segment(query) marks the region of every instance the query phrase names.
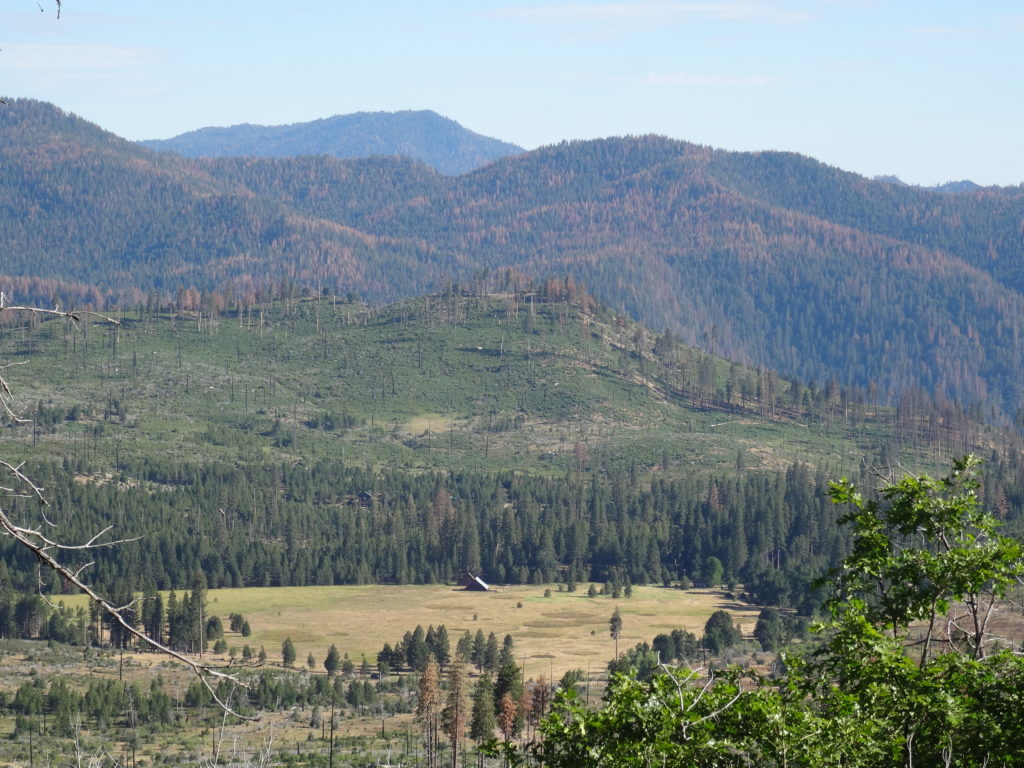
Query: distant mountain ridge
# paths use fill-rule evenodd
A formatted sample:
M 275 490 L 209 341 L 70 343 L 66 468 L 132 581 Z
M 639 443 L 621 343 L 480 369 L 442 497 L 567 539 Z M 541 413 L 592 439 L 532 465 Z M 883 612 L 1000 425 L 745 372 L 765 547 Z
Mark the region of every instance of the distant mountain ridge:
M 909 184 L 905 182 L 896 175 L 879 175 L 874 177 L 874 181 L 889 183 L 901 186 L 956 194 L 957 193 L 971 193 L 985 188 L 970 180 L 964 180 L 952 181 L 925 187 L 925 186 Z
M 172 151 L 187 157 L 292 157 L 308 155 L 326 155 L 347 160 L 379 156 L 401 156 L 418 160 L 446 175 L 456 175 L 470 171 L 501 158 L 524 152 L 519 146 L 472 132 L 453 120 L 430 110 L 390 112 L 361 112 L 288 125 L 270 126 L 244 124 L 227 127 L 206 127 L 168 139 L 139 141 L 141 145 L 157 151 Z
M 152 291 L 164 296 L 188 288 L 257 297 L 290 285 L 382 302 L 437 290 L 454 281 L 471 281 L 509 268 L 539 280 L 569 274 L 597 298 L 659 330 L 728 358 L 817 382 L 864 388 L 871 398 L 894 403 L 904 396 L 954 399 L 1006 418 L 1024 418 L 1024 347 L 1019 334 L 1024 322 L 1024 188 L 988 188 L 957 194 L 877 182 L 792 153 L 723 151 L 656 136 L 568 142 L 501 159 L 461 176 L 444 176 L 418 162 L 393 156 L 344 161 L 329 157 L 188 159 L 144 149 L 40 102 L 15 101 L 0 111 L 0 285 L 9 295 L 78 305 L 113 300 L 138 304 Z

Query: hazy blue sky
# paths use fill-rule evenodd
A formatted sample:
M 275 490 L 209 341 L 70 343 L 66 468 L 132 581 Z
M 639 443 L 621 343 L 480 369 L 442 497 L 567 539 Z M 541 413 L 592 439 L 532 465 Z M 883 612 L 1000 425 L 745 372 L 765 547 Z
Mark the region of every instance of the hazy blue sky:
M 199 127 L 243 123 L 282 124 L 359 111 L 433 109 L 476 131 L 531 148 L 565 139 L 655 133 L 727 149 L 796 151 L 865 175 L 893 173 L 910 182 L 929 184 L 964 178 L 987 184 L 1024 183 L 1024 4 L 1016 1 L 821 0 L 579 1 L 272 2 L 224 0 L 65 0 L 59 22 L 52 1 L 8 0 L 0 17 L 0 93 L 51 101 L 129 139 L 164 138 Z

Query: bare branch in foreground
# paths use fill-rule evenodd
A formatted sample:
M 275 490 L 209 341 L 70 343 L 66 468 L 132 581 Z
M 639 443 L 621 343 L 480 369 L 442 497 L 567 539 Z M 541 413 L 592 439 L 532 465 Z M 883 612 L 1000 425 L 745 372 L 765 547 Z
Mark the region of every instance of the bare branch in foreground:
M 714 670 L 709 672 L 707 682 L 689 705 L 685 705 L 684 689 L 689 683 L 697 678 L 703 667 L 695 669 L 688 669 L 685 675 L 679 675 L 678 670 L 660 661 L 658 666 L 674 685 L 677 691 L 679 711 L 685 714 L 692 712 L 715 682 Z M 735 704 L 743 694 L 742 689 L 738 688 L 736 694 L 725 704 L 706 715 L 681 726 L 681 735 L 684 741 L 689 738 L 689 729 L 704 722 L 716 718 Z
M 259 718 L 241 714 L 218 696 L 213 683 L 227 681 L 248 688 L 233 674 L 228 674 L 208 665 L 200 663 L 154 639 L 125 620 L 120 609 L 114 606 L 83 581 L 81 574 L 91 563 L 80 565 L 74 570 L 58 561 L 54 553 L 68 550 L 83 551 L 112 546 L 138 539 L 126 539 L 103 542 L 99 540 L 111 530 L 109 526 L 97 533 L 84 544 L 70 545 L 45 536 L 39 531 L 15 523 L 4 508 L 0 506 L 0 533 L 5 533 L 34 554 L 41 567 L 45 566 L 81 591 L 128 634 L 147 646 L 182 663 L 191 669 L 203 684 L 216 704 L 226 713 L 244 720 L 255 720 Z M 23 471 L 23 462 L 16 465 L 0 459 L 0 471 L 6 470 L 13 482 L 12 488 L 2 487 L 0 491 L 12 497 L 34 499 L 43 510 L 50 506 L 43 489 Z M 0 315 L 7 311 L 62 317 L 76 323 L 86 316 L 93 316 L 115 325 L 120 325 L 119 320 L 91 311 L 76 312 L 63 310 L 58 307 L 51 310 L 19 305 L 5 305 L 5 295 L 0 291 Z M 20 421 L 12 409 L 13 395 L 7 383 L 0 376 L 0 412 Z M 54 525 L 43 515 L 44 520 L 49 526 Z M 56 5 L 60 13 L 60 0 Z
M 42 565 L 50 569 L 75 586 L 128 633 L 146 645 L 181 662 L 190 668 L 202 682 L 216 703 L 226 712 L 245 720 L 255 720 L 259 718 L 240 714 L 219 697 L 211 681 L 225 680 L 246 687 L 234 674 L 228 674 L 210 666 L 199 663 L 179 652 L 174 650 L 136 628 L 124 619 L 119 610 L 80 578 L 81 569 L 73 571 L 56 560 L 51 553 L 51 547 L 39 541 L 33 532 L 15 524 L 4 510 L 0 508 L 0 528 L 33 553 Z

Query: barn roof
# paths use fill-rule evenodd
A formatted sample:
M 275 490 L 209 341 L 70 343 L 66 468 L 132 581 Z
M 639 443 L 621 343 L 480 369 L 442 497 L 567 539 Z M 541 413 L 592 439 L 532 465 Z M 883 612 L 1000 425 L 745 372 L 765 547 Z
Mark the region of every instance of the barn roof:
M 459 583 L 468 590 L 479 591 L 490 591 L 489 585 L 480 578 L 467 570 L 460 575 Z

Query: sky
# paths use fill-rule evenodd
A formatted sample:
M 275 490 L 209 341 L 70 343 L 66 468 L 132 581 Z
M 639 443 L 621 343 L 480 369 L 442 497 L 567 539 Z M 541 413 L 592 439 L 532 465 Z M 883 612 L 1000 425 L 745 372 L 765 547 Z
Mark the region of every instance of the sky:
M 49 101 L 127 139 L 166 138 L 204 126 L 246 123 L 278 125 L 361 111 L 431 109 L 479 133 L 531 148 L 564 140 L 653 133 L 724 149 L 794 151 L 866 176 L 894 174 L 909 183 L 929 185 L 967 178 L 981 184 L 1024 184 L 1024 5 L 1018 0 L 721 0 L 584 0 L 285 2 L 218 0 L 64 0 L 59 20 L 54 0 L 7 0 L 0 11 L 0 94 Z

